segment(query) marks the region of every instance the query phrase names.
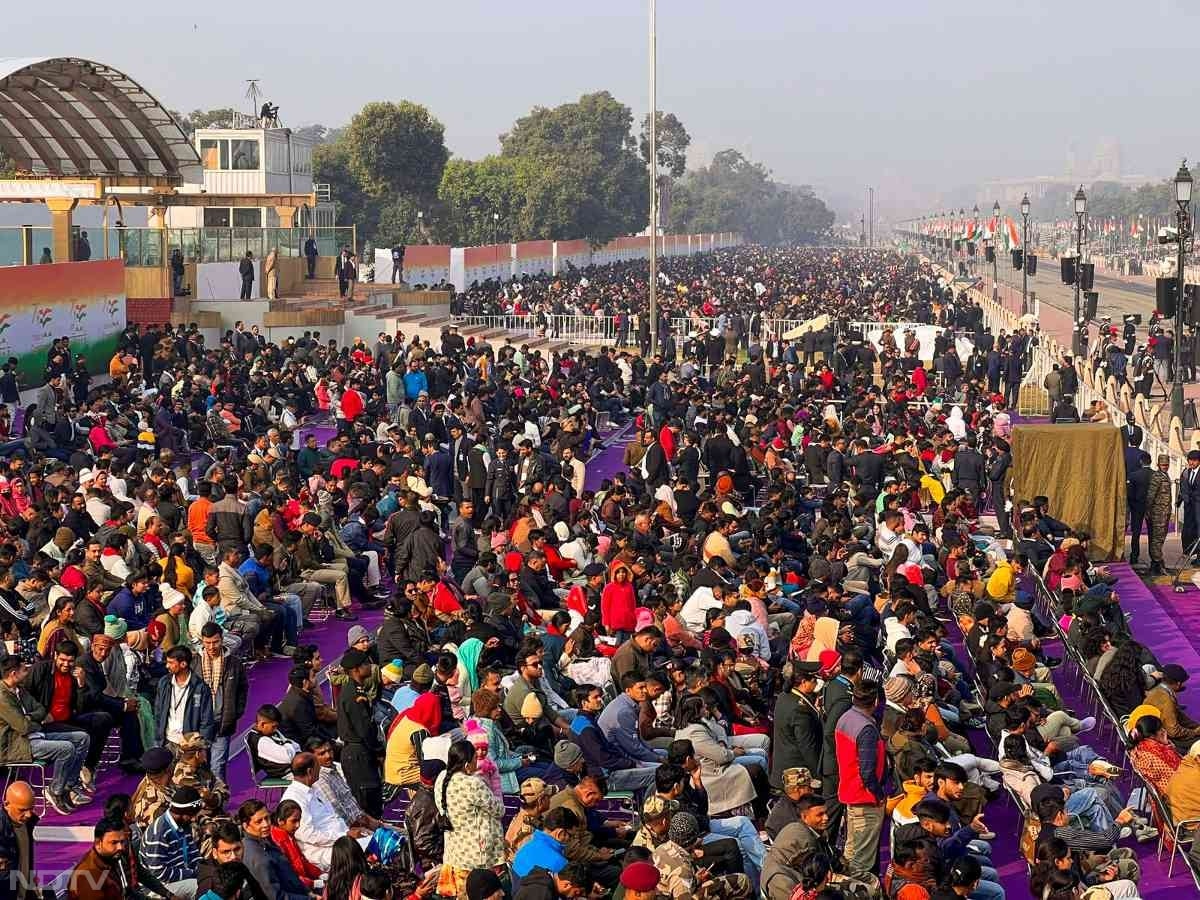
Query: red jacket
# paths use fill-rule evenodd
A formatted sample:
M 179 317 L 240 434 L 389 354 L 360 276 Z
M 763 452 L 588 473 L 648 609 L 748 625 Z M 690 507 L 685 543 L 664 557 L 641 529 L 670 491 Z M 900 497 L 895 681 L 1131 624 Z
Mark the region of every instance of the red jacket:
M 321 877 L 321 870 L 314 864 L 308 861 L 294 839 L 280 828 L 272 826 L 271 831 L 271 838 L 282 851 L 297 874 L 306 887 L 311 887 L 315 878 Z
M 675 443 L 675 435 L 665 423 L 660 429 L 658 436 L 658 441 L 668 461 L 673 461 L 676 448 Z
M 363 400 L 360 394 L 354 389 L 349 389 L 342 395 L 340 403 L 342 413 L 348 422 L 353 422 L 364 411 L 364 405 Z
M 839 718 L 835 731 L 835 750 L 839 775 L 838 798 L 844 805 L 878 805 L 885 801 L 885 792 L 882 786 L 886 763 L 885 746 L 875 719 L 853 706 Z
M 620 630 L 632 632 L 636 630 L 636 596 L 632 583 L 611 581 L 605 586 L 601 594 L 601 622 L 608 631 Z
M 564 558 L 556 548 L 547 543 L 542 549 L 545 556 L 551 579 L 556 582 L 560 582 L 564 574 L 576 568 L 576 563 L 573 559 Z

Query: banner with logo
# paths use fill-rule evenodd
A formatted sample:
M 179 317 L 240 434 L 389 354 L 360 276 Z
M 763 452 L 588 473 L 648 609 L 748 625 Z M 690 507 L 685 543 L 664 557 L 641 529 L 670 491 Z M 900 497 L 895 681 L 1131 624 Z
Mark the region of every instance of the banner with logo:
M 48 361 L 47 352 L 54 338 L 68 338 L 71 357 L 83 354 L 92 373 L 106 372 L 120 335 L 126 324 L 124 268 L 121 259 L 31 266 L 0 267 L 0 363 L 16 357 L 23 387 L 41 385 Z

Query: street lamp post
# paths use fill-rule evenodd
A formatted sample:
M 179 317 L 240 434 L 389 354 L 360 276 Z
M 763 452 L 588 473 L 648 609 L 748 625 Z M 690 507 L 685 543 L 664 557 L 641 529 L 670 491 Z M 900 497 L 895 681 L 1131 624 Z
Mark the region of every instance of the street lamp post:
M 1082 239 L 1086 209 L 1086 196 L 1081 184 L 1074 196 L 1074 211 L 1077 218 L 1077 232 L 1075 285 L 1073 310 L 1074 314 L 1074 329 L 1072 339 L 1072 351 L 1074 356 L 1078 357 L 1083 351 L 1083 324 L 1081 320 L 1080 297 L 1080 289 L 1082 258 Z
M 973 207 L 973 224 L 972 243 L 978 243 L 979 239 L 979 208 L 976 203 Z M 974 256 L 969 257 L 969 261 L 972 276 L 975 274 L 978 262 L 978 248 L 976 248 L 976 252 Z
M 1027 193 L 1022 198 L 1020 209 L 1023 219 L 1022 256 L 1022 270 L 1023 274 L 1022 293 L 1022 313 L 1026 315 L 1029 311 L 1028 294 L 1028 245 L 1029 220 L 1031 205 Z
M 650 351 L 653 355 L 658 349 L 658 334 L 659 328 L 657 290 L 657 242 L 658 210 L 657 155 L 657 124 L 656 73 L 656 0 L 650 0 L 649 7 L 649 109 L 648 136 L 649 178 L 649 233 L 650 237 L 648 263 L 649 285 L 648 311 L 650 322 Z
M 995 229 L 992 234 L 993 256 L 993 301 L 999 302 L 998 277 L 999 240 L 1000 218 L 1001 210 L 998 201 L 995 201 L 993 207 L 993 218 Z
M 492 217 L 493 221 L 493 237 L 494 259 L 494 266 L 499 273 L 499 256 L 498 233 L 498 228 L 499 216 L 498 212 L 494 212 Z
M 1192 250 L 1192 223 L 1189 211 L 1193 184 L 1193 178 L 1184 159 L 1175 178 L 1177 210 L 1177 288 L 1175 322 L 1173 373 L 1171 396 L 1171 416 L 1182 420 L 1184 412 L 1184 393 L 1181 362 L 1185 292 L 1185 255 Z

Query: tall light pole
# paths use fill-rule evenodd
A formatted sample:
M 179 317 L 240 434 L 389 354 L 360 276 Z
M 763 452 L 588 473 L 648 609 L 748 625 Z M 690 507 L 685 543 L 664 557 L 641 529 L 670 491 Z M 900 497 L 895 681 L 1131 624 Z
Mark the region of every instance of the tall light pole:
M 1029 313 L 1028 294 L 1028 241 L 1029 221 L 1031 205 L 1027 193 L 1022 198 L 1020 209 L 1023 219 L 1022 256 L 1022 271 L 1023 275 L 1022 292 L 1022 314 Z
M 1080 314 L 1080 289 L 1082 258 L 1082 239 L 1086 209 L 1086 196 L 1081 184 L 1074 196 L 1074 211 L 1077 218 L 1077 233 L 1075 285 L 1074 296 L 1074 329 L 1072 343 L 1073 355 L 1077 357 L 1083 352 L 1083 327 Z
M 1185 293 L 1185 256 L 1192 248 L 1192 223 L 1189 211 L 1193 184 L 1193 178 L 1184 159 L 1175 178 L 1178 235 L 1177 240 L 1177 286 L 1174 345 L 1174 367 L 1171 394 L 1171 414 L 1182 421 L 1184 412 L 1184 391 L 1182 378 L 1181 357 Z
M 869 221 L 868 244 L 868 248 L 873 248 L 873 236 L 874 214 L 873 210 L 874 190 L 873 186 L 868 188 L 869 196 Z
M 498 228 L 499 216 L 498 212 L 493 212 L 493 236 L 494 258 L 494 264 L 499 272 L 499 256 L 498 233 Z
M 972 221 L 973 225 L 972 243 L 977 245 L 980 243 L 979 236 L 979 207 L 975 203 L 972 213 L 973 217 Z M 971 274 L 974 275 L 977 270 L 978 258 L 978 247 L 976 247 L 975 255 L 970 257 Z
M 998 234 L 1001 226 L 1000 219 L 1001 209 L 998 201 L 995 201 L 993 207 L 993 218 L 995 229 L 992 234 L 993 256 L 993 301 L 998 302 L 999 295 L 998 284 L 998 269 L 999 245 Z
M 649 267 L 649 306 L 651 355 L 657 352 L 659 326 L 657 300 L 657 218 L 658 214 L 656 120 L 657 116 L 656 99 L 656 0 L 649 0 L 649 121 L 648 138 L 650 193 L 649 210 L 650 232 Z

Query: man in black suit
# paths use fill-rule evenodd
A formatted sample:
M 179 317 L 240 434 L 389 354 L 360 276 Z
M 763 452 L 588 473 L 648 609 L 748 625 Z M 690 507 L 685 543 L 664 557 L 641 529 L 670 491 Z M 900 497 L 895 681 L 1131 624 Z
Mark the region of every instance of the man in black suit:
M 255 270 L 253 260 L 253 255 L 251 251 L 247 251 L 244 257 L 239 264 L 239 273 L 241 277 L 241 287 L 240 300 L 251 300 L 252 289 L 255 275 Z
M 453 498 L 456 503 L 463 499 L 463 486 L 468 481 L 470 470 L 470 450 L 473 444 L 465 435 L 465 430 L 461 422 L 454 421 L 449 425 L 449 452 L 453 476 Z
M 953 481 L 954 487 L 963 490 L 971 499 L 973 503 L 978 501 L 982 485 L 986 476 L 986 464 L 982 455 L 969 443 L 960 445 L 954 457 Z
M 854 454 L 849 460 L 861 484 L 863 493 L 872 500 L 879 494 L 882 489 L 884 461 L 883 455 L 875 453 L 868 449 L 865 443 L 856 442 L 854 446 Z
M 651 493 L 661 485 L 666 483 L 669 478 L 669 466 L 665 452 L 657 440 L 653 431 L 647 430 L 643 435 L 643 441 L 646 445 L 646 450 L 641 463 L 642 476 L 647 489 Z
M 835 489 L 841 485 L 846 477 L 847 471 L 845 451 L 847 445 L 845 437 L 838 437 L 833 441 L 833 445 L 825 459 L 825 471 L 828 483 L 831 489 Z
M 1133 413 L 1126 414 L 1126 423 L 1122 430 L 1123 436 L 1127 445 L 1136 448 L 1141 448 L 1144 437 L 1144 432 L 1141 426 L 1137 425 Z
M 1182 507 L 1183 522 L 1181 532 L 1182 545 L 1185 553 L 1191 551 L 1200 533 L 1200 451 L 1192 450 L 1187 455 L 1186 467 L 1180 478 L 1177 496 L 1177 505 Z
M 1148 509 L 1147 504 L 1150 481 L 1152 473 L 1149 467 L 1151 460 L 1150 455 L 1144 451 L 1135 450 L 1138 455 L 1137 464 L 1129 473 L 1127 479 L 1127 500 L 1131 529 L 1131 547 L 1129 557 L 1130 564 L 1135 565 L 1138 561 L 1140 553 L 1140 544 L 1143 520 L 1147 518 Z
M 703 455 L 711 477 L 714 481 L 720 471 L 733 468 L 733 445 L 723 424 L 719 422 L 713 422 L 710 426 L 710 435 L 704 447 Z

